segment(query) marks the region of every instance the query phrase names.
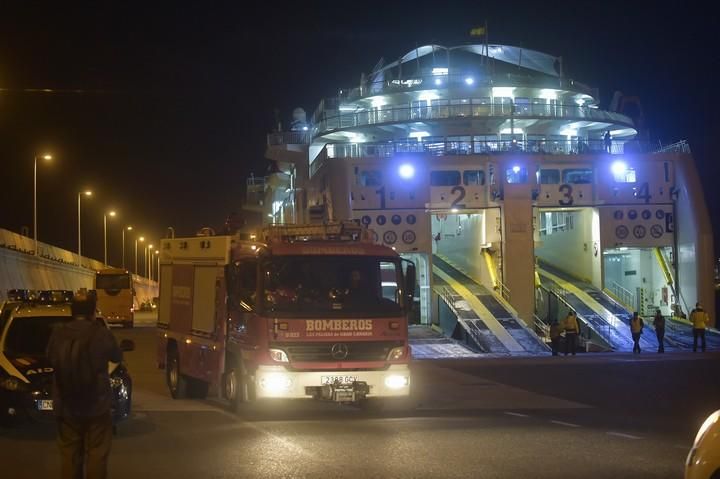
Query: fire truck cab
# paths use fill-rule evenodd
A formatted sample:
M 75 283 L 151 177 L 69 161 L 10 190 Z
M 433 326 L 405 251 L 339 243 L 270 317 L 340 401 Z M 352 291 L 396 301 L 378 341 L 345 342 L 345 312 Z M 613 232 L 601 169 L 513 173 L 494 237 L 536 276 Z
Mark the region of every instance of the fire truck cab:
M 211 236 L 162 240 L 161 248 L 158 363 L 165 370 L 168 386 L 173 397 L 205 397 L 210 391 L 228 399 L 235 411 L 252 402 L 273 398 L 312 399 L 361 404 L 373 399 L 408 397 L 410 390 L 408 331 L 407 318 L 411 308 L 416 279 L 415 266 L 388 247 L 373 244 L 368 231 L 352 221 L 322 225 L 289 225 L 268 227 L 249 241 L 236 236 Z

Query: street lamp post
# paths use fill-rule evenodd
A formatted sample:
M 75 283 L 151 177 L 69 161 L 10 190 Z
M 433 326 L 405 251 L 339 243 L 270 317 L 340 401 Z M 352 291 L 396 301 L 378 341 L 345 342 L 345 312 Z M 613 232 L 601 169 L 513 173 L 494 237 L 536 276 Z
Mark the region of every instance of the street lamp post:
M 104 213 L 103 218 L 104 243 L 104 264 L 108 266 L 107 249 L 107 217 L 108 215 L 112 217 L 116 216 L 116 212 L 115 211 L 111 211 L 107 213 Z
M 155 282 L 159 281 L 160 260 L 159 250 L 156 250 L 155 253 L 156 257 L 157 255 L 156 266 Z
M 125 231 L 132 231 L 133 227 L 131 226 L 127 226 L 122 229 L 122 268 L 125 269 Z
M 150 253 L 152 250 L 153 246 L 154 245 L 150 244 L 145 247 L 144 254 L 144 263 L 145 275 L 149 280 L 150 276 Z
M 78 194 L 77 204 L 78 220 L 78 266 L 82 267 L 81 238 L 81 196 L 83 195 L 88 196 L 92 196 L 92 191 L 86 190 L 88 191 L 80 192 Z
M 33 187 L 33 223 L 34 245 L 34 255 L 37 256 L 38 254 L 38 250 L 37 217 L 37 162 L 38 158 L 36 155 L 34 158 Z M 47 154 L 40 157 L 44 160 L 48 161 L 52 159 L 52 155 Z
M 138 264 L 137 247 L 138 241 L 143 242 L 145 241 L 144 237 L 140 236 L 140 237 L 135 239 L 135 266 L 134 270 L 135 274 L 138 274 Z

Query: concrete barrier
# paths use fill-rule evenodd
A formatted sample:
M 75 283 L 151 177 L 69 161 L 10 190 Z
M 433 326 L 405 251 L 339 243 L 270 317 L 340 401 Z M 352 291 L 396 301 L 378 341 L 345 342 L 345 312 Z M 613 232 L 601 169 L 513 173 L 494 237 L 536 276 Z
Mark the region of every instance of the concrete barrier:
M 80 288 L 93 289 L 95 271 L 106 267 L 102 262 L 83 257 L 78 261 L 78 254 L 44 243 L 38 242 L 39 256 L 34 256 L 34 239 L 0 228 L 0 300 L 7 299 L 7 289 L 55 289 L 76 290 Z M 149 301 L 158 295 L 158 283 L 133 274 L 138 303 Z

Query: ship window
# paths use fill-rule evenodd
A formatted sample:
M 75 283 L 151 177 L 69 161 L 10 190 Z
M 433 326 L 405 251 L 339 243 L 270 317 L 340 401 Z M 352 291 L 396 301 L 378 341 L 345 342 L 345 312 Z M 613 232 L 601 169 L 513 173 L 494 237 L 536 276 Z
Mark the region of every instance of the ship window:
M 463 182 L 465 186 L 478 185 L 485 185 L 485 175 L 484 171 L 480 170 L 467 170 L 463 172 Z
M 472 99 L 472 112 L 473 116 L 484 116 L 489 114 L 490 110 L 490 105 L 491 101 L 490 97 L 482 97 L 480 98 L 476 98 Z
M 614 180 L 617 183 L 636 183 L 636 170 L 633 168 L 628 168 L 622 171 L 613 172 Z
M 506 169 L 506 179 L 507 183 L 512 184 L 516 184 L 527 183 L 528 180 L 527 169 L 528 168 L 515 166 L 514 167 Z
M 530 114 L 530 102 L 529 98 L 519 97 L 514 99 L 515 107 L 515 113 L 519 115 Z
M 560 173 L 558 169 L 540 169 L 539 180 L 540 184 L 559 184 L 560 177 Z
M 474 153 L 485 153 L 498 150 L 498 139 L 497 135 L 479 135 L 473 137 L 474 147 Z
M 371 187 L 382 186 L 382 172 L 378 170 L 362 170 L 358 178 L 359 184 L 360 186 Z
M 461 175 L 459 171 L 431 171 L 430 180 L 431 186 L 455 186 L 460 184 Z
M 576 184 L 592 184 L 593 180 L 593 170 L 589 168 L 581 168 L 577 169 L 563 169 L 563 183 Z
M 447 154 L 463 154 L 467 155 L 472 153 L 472 142 L 470 136 L 459 136 L 455 137 L 447 137 Z

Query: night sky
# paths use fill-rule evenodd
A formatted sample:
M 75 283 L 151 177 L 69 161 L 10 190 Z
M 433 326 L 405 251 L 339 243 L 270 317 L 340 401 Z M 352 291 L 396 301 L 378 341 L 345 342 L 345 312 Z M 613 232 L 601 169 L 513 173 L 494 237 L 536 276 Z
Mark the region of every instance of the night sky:
M 69 6 L 70 2 L 0 1 L 0 201 L 0 227 L 18 231 L 22 225 L 32 226 L 32 167 L 34 154 L 50 150 L 57 159 L 38 168 L 40 240 L 76 250 L 76 192 L 91 187 L 96 195 L 83 203 L 83 253 L 102 259 L 102 211 L 113 207 L 121 216 L 109 224 L 110 260 L 119 264 L 120 225 L 132 224 L 156 241 L 170 225 L 180 234 L 193 234 L 202 226 L 220 227 L 229 212 L 240 209 L 246 177 L 252 172 L 261 176 L 266 169 L 265 136 L 272 128 L 275 108 L 287 128 L 293 107 L 301 106 L 311 115 L 321 98 L 332 96 L 339 88 L 357 86 L 361 72 L 368 72 L 382 56 L 390 62 L 418 45 L 471 43 L 470 28 L 489 22 L 490 42 L 521 46 L 563 56 L 566 75 L 600 89 L 601 107 L 605 108 L 615 90 L 640 97 L 651 137 L 667 143 L 688 138 L 704 183 L 716 231 L 720 233 L 720 193 L 715 183 L 720 174 L 714 147 L 720 135 L 715 87 L 720 69 L 717 34 L 718 16 L 686 2 L 547 2 L 421 2 L 258 3 L 253 9 L 238 2 L 187 2 L 190 6 L 114 2 L 113 6 Z M 30 89 L 53 89 L 53 93 L 26 91 Z

